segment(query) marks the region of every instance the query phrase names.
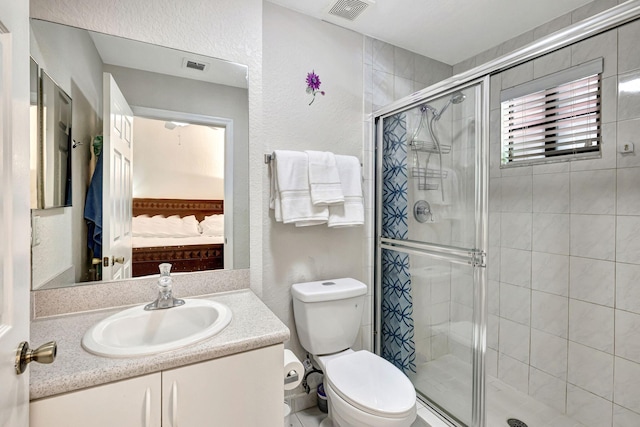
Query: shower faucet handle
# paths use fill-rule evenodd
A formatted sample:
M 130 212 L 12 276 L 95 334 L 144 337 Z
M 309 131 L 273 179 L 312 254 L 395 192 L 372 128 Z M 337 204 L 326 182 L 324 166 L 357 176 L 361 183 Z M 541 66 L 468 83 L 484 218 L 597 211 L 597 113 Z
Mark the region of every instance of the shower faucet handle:
M 423 223 L 428 221 L 432 222 L 434 221 L 432 212 L 429 203 L 424 200 L 418 200 L 414 205 L 413 214 L 414 212 L 414 217 L 419 223 Z

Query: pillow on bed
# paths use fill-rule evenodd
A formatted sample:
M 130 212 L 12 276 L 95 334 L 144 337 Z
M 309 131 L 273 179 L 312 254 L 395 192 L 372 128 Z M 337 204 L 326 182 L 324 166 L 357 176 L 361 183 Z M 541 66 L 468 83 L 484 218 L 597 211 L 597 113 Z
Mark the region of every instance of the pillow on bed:
M 224 217 L 223 213 L 218 215 L 206 216 L 204 220 L 200 224 L 203 236 L 224 236 Z
M 136 237 L 182 237 L 199 236 L 200 232 L 197 221 L 194 216 L 190 216 L 182 218 L 177 215 L 166 217 L 159 215 L 149 217 L 145 215 L 134 217 L 132 224 L 132 234 Z
M 195 215 L 192 215 L 184 217 L 183 216 L 182 220 L 186 225 L 186 226 L 190 231 L 192 233 L 195 226 L 195 230 L 197 230 L 198 235 L 202 235 L 202 229 L 200 225 L 200 223 L 197 219 Z
M 150 232 L 149 221 L 151 218 L 147 215 L 140 215 L 132 218 L 132 235 L 135 237 L 141 237 L 146 236 Z
M 199 236 L 200 232 L 196 218 L 193 215 L 181 218 L 179 215 L 174 215 L 164 219 L 165 221 L 161 224 L 160 231 L 163 237 L 184 237 Z

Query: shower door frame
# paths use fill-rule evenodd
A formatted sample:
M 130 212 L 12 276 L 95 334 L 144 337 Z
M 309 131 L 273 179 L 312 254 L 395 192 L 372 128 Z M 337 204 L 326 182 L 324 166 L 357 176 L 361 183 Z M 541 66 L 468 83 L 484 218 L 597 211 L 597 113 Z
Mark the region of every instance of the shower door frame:
M 372 123 L 375 140 L 375 171 L 374 175 L 375 195 L 375 240 L 374 257 L 375 261 L 374 282 L 374 346 L 376 354 L 381 355 L 381 342 L 382 248 L 409 254 L 417 254 L 454 263 L 471 265 L 473 269 L 474 294 L 472 346 L 472 380 L 471 423 L 468 427 L 485 427 L 485 368 L 487 313 L 487 287 L 486 256 L 488 248 L 488 194 L 489 162 L 488 151 L 489 139 L 490 75 L 480 78 L 442 88 L 438 87 L 419 92 L 419 97 L 413 96 L 405 101 L 394 104 L 395 108 L 374 116 Z M 394 245 L 393 239 L 382 238 L 382 175 L 381 170 L 383 151 L 379 146 L 383 140 L 383 120 L 398 113 L 404 112 L 430 101 L 475 86 L 480 86 L 480 96 L 475 98 L 475 109 L 481 112 L 475 116 L 480 118 L 480 132 L 476 135 L 474 192 L 475 206 L 474 220 L 475 230 L 474 248 L 470 251 L 434 244 L 405 241 L 399 246 Z M 460 425 L 443 411 L 428 402 L 422 402 L 454 425 Z

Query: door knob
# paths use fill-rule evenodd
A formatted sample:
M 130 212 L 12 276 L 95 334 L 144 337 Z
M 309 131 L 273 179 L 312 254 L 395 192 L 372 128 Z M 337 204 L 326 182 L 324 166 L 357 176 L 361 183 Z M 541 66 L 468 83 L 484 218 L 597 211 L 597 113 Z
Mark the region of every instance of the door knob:
M 18 347 L 16 354 L 15 368 L 18 375 L 22 374 L 25 370 L 28 364 L 33 361 L 40 363 L 50 364 L 55 360 L 57 353 L 57 343 L 53 341 L 44 344 L 34 350 L 30 349 L 28 342 L 24 341 Z
M 112 257 L 112 265 L 114 265 L 116 263 L 124 264 L 125 257 Z

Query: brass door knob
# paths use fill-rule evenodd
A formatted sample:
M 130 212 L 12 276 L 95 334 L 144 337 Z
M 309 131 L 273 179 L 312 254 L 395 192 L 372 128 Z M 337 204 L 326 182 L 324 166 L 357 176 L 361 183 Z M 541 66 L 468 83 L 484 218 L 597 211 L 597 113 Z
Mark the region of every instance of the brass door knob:
M 125 257 L 112 257 L 112 265 L 114 265 L 116 263 L 124 264 Z
M 30 350 L 28 342 L 24 341 L 18 347 L 16 354 L 15 368 L 18 375 L 22 374 L 25 371 L 28 364 L 33 361 L 40 363 L 49 364 L 55 360 L 57 353 L 57 343 L 53 341 L 44 344 L 34 350 Z

